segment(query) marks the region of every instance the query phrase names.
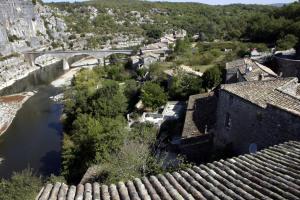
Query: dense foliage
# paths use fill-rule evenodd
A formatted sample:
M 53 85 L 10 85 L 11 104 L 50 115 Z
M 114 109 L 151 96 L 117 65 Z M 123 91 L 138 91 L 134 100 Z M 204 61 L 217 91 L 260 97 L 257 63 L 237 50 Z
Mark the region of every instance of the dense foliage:
M 156 83 L 148 82 L 143 85 L 141 92 L 141 99 L 144 105 L 145 106 L 149 108 L 156 109 L 161 106 L 165 105 L 167 101 L 167 96 L 163 89 L 157 84 Z
M 62 175 L 70 182 L 77 183 L 88 168 L 95 165 L 101 168 L 98 175 L 98 181 L 102 183 L 109 183 L 113 181 L 126 180 L 138 176 L 143 176 L 155 173 L 159 173 L 165 170 L 160 160 L 155 157 L 155 149 L 157 130 L 153 125 L 147 124 L 136 124 L 129 129 L 125 117 L 127 113 L 140 98 L 147 107 L 154 109 L 165 104 L 167 100 L 167 96 L 163 89 L 159 84 L 148 81 L 142 85 L 130 76 L 126 76 L 125 80 L 116 78 L 116 74 L 120 75 L 129 73 L 120 65 L 112 65 L 105 67 L 97 67 L 91 70 L 89 69 L 82 70 L 73 80 L 72 85 L 65 93 L 66 96 L 65 109 L 66 118 L 62 152 Z
M 86 32 L 103 33 L 127 33 L 142 34 L 152 38 L 158 38 L 161 32 L 171 29 L 175 29 L 182 28 L 188 31 L 189 35 L 200 33 L 202 40 L 213 40 L 217 38 L 227 40 L 240 38 L 247 29 L 247 25 L 252 19 L 252 17 L 256 16 L 263 12 L 270 13 L 276 8 L 270 6 L 250 5 L 211 6 L 202 4 L 192 3 L 177 3 L 137 1 L 131 0 L 124 1 L 118 0 L 100 1 L 98 0 L 85 3 L 78 3 L 74 4 L 62 3 L 55 5 L 64 10 L 66 10 L 72 14 L 66 18 L 69 23 L 69 27 L 79 33 Z M 99 11 L 98 17 L 90 21 L 87 15 L 88 11 L 87 6 L 90 5 L 96 7 Z M 139 15 L 130 11 L 139 11 Z M 144 23 L 139 23 L 140 19 L 144 19 Z M 155 25 L 150 25 L 153 19 Z M 108 13 L 109 8 L 112 12 Z M 76 8 L 80 10 L 79 13 Z
M 189 37 L 198 34 L 200 41 L 212 41 L 217 39 L 224 40 L 238 40 L 256 42 L 261 42 L 273 46 L 277 44 L 279 49 L 291 47 L 296 40 L 299 48 L 300 28 L 300 3 L 294 3 L 280 8 L 271 6 L 253 5 L 243 5 L 213 6 L 203 4 L 191 3 L 180 3 L 152 2 L 129 0 L 123 1 L 119 0 L 99 1 L 96 0 L 85 3 L 67 4 L 69 3 L 54 4 L 63 10 L 67 10 L 70 14 L 66 18 L 69 28 L 78 33 L 86 33 L 91 32 L 103 35 L 95 37 L 99 40 L 106 42 L 101 38 L 113 33 L 143 35 L 149 38 L 155 39 L 159 38 L 164 31 L 182 28 L 188 31 Z M 98 17 L 89 20 L 89 12 L 86 6 L 95 6 L 99 11 Z M 290 39 L 295 36 L 298 40 Z
M 0 180 L 0 199 L 3 200 L 30 200 L 35 199 L 42 186 L 43 183 L 40 177 L 35 176 L 32 171 L 33 170 L 27 169 L 25 169 L 25 170 L 19 173 L 14 173 L 10 179 L 9 180 L 5 180 L 5 179 Z

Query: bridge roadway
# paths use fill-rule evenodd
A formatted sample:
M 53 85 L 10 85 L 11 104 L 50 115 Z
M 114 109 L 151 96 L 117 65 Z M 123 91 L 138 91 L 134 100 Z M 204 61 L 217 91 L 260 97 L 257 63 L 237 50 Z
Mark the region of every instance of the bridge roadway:
M 116 54 L 120 54 L 131 55 L 133 51 L 134 50 L 77 50 L 79 51 L 73 50 L 69 50 L 67 51 L 32 51 L 24 52 L 25 57 L 26 59 L 32 66 L 35 65 L 35 60 L 39 57 L 43 55 L 50 55 L 63 59 L 63 67 L 64 71 L 69 69 L 68 58 L 78 55 L 87 55 L 95 58 L 99 60 L 99 63 L 101 59 L 105 60 L 105 58 L 111 55 Z

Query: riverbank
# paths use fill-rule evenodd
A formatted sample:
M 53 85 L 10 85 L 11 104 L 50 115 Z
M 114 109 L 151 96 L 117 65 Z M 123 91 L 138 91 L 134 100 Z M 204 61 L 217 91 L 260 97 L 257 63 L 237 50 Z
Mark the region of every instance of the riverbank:
M 61 59 L 54 58 L 49 56 L 45 56 L 41 58 L 38 59 L 37 65 L 31 66 L 30 65 L 27 61 L 26 62 L 23 54 L 22 56 L 18 57 L 13 57 L 6 60 L 0 62 L 0 68 L 5 66 L 5 70 L 0 71 L 0 90 L 2 90 L 8 87 L 13 85 L 17 81 L 25 78 L 32 73 L 40 69 L 40 68 L 44 68 L 50 65 L 60 62 Z
M 57 79 L 51 82 L 51 85 L 55 87 L 63 87 L 71 85 L 71 82 L 73 78 L 76 74 L 76 73 L 80 71 L 80 68 L 74 68 L 72 69 L 71 69 L 65 73 Z
M 4 96 L 0 97 L 0 136 L 4 133 L 6 132 L 16 115 L 19 110 L 21 109 L 23 104 L 31 97 L 36 93 L 32 92 L 23 92 L 25 93 L 13 94 L 15 95 Z
M 72 68 L 57 79 L 51 82 L 51 85 L 55 87 L 63 87 L 70 86 L 72 80 L 81 69 L 84 68 L 92 69 L 93 67 L 98 66 L 98 60 L 94 58 L 90 57 L 87 57 L 75 62 L 70 66 L 75 68 Z

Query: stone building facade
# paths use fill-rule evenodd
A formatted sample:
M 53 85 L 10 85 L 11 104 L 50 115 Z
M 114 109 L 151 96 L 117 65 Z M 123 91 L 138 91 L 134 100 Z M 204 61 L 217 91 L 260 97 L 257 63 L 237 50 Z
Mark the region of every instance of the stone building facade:
M 300 60 L 292 59 L 288 57 L 280 56 L 275 56 L 275 59 L 278 66 L 278 70 L 280 74 L 281 73 L 283 77 L 292 77 L 290 76 L 297 77 L 299 80 L 300 78 Z
M 230 84 L 222 85 L 219 94 L 217 113 L 216 131 L 214 137 L 215 146 L 219 148 L 230 147 L 235 154 L 242 154 L 252 152 L 282 142 L 294 139 L 295 140 L 300 140 L 300 85 L 297 78 L 280 78 L 275 80 L 242 82 L 234 84 Z

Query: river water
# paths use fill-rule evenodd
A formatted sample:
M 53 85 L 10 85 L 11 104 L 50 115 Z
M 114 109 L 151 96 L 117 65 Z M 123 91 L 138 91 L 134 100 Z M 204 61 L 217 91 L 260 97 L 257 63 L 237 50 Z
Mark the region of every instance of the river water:
M 7 178 L 11 176 L 12 172 L 16 171 L 20 171 L 28 167 L 32 168 L 36 174 L 44 175 L 57 174 L 59 173 L 61 160 L 60 156 L 62 133 L 62 126 L 60 122 L 60 118 L 62 110 L 62 105 L 52 101 L 49 97 L 60 93 L 59 89 L 52 87 L 50 83 L 64 73 L 62 67 L 62 62 L 43 68 L 32 73 L 27 77 L 18 81 L 12 86 L 0 91 L 0 95 L 5 95 L 27 91 L 35 90 L 39 92 L 28 100 L 18 112 L 10 127 L 0 138 L 0 158 L 4 159 L 0 164 L 0 177 Z

